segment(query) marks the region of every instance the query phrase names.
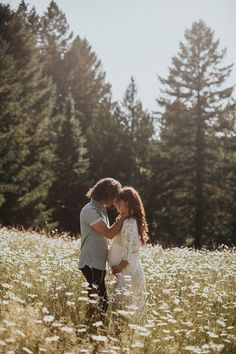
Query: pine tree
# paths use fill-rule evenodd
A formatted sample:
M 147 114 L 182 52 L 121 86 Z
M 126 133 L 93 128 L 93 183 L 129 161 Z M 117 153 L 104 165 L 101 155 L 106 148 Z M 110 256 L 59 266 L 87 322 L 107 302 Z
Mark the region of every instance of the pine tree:
M 79 114 L 82 135 L 85 139 L 85 144 L 88 154 L 89 165 L 87 182 L 88 186 L 95 182 L 98 179 L 102 178 L 106 172 L 110 175 L 111 171 L 106 162 L 106 152 L 108 155 L 110 150 L 104 151 L 106 145 L 111 138 L 105 134 L 110 134 L 116 122 L 111 122 L 111 113 L 112 109 L 110 85 L 106 81 L 105 73 L 99 60 L 86 39 L 81 39 L 78 35 L 72 43 L 71 47 L 65 56 L 64 61 L 65 65 L 64 76 L 64 84 L 70 88 L 75 105 L 75 109 Z M 100 150 L 101 155 L 98 154 Z M 99 167 L 97 165 L 99 160 Z
M 81 118 L 81 126 L 83 134 L 86 134 L 87 129 L 94 123 L 96 112 L 100 104 L 103 100 L 107 100 L 111 96 L 110 85 L 105 82 L 105 72 L 103 71 L 101 63 L 89 44 L 86 39 L 81 39 L 78 35 L 73 41 L 71 47 L 65 55 L 65 60 L 64 81 L 67 87 L 70 87 L 75 104 L 75 109 L 81 113 L 80 120 Z
M 215 238 L 218 245 L 223 244 L 232 245 L 236 245 L 236 173 L 236 116 L 235 105 L 231 110 L 221 117 L 219 117 L 218 132 L 218 147 L 217 151 L 221 158 L 219 168 L 215 177 L 221 188 L 221 196 L 219 208 L 218 219 L 217 216 L 215 222 L 217 225 L 217 231 L 215 234 Z
M 17 13 L 21 15 L 23 17 L 28 30 L 35 36 L 37 44 L 39 39 L 40 25 L 40 18 L 36 11 L 35 7 L 31 7 L 33 8 L 30 10 L 28 9 L 28 5 L 26 4 L 24 0 L 21 0 L 21 1 L 17 9 Z
M 0 207 L 2 211 L 1 216 L 1 222 L 3 222 L 6 217 L 3 212 L 2 208 L 7 201 L 11 205 L 10 196 L 15 193 L 17 189 L 17 185 L 15 181 L 19 172 L 18 164 L 21 164 L 24 160 L 27 150 L 22 143 L 25 137 L 25 131 L 24 124 L 21 122 L 20 117 L 19 93 L 20 89 L 19 84 L 15 80 L 17 73 L 13 56 L 8 54 L 9 44 L 0 37 L 0 88 L 1 86 L 0 95 L 0 176 Z M 0 8 L 1 13 L 5 10 L 4 12 L 9 14 L 6 8 Z
M 150 175 L 150 158 L 151 144 L 154 134 L 153 116 L 148 111 L 144 110 L 141 102 L 138 98 L 137 86 L 133 77 L 132 77 L 125 93 L 124 98 L 118 110 L 118 118 L 123 131 L 122 146 L 126 148 L 127 151 L 125 155 L 127 160 L 126 170 L 126 180 L 132 185 L 136 186 L 139 190 L 144 192 L 146 190 L 145 185 Z
M 4 109 L 1 115 L 1 124 L 4 133 L 1 137 L 1 151 L 2 157 L 1 184 L 4 190 L 4 202 L 1 209 L 2 222 L 6 224 L 21 224 L 27 226 L 44 225 L 48 217 L 48 213 L 45 204 L 45 200 L 51 181 L 50 164 L 51 156 L 48 139 L 48 118 L 51 114 L 53 88 L 49 81 L 42 74 L 42 70 L 39 63 L 35 40 L 28 28 L 22 13 L 11 11 L 9 6 L 0 5 L 1 26 L 0 30 L 2 42 L 2 60 L 9 63 L 12 67 L 12 75 L 9 79 L 10 87 L 5 82 L 5 97 L 0 97 Z
M 125 162 L 123 153 L 121 135 L 122 137 L 122 130 L 119 122 L 114 113 L 116 105 L 110 98 L 103 100 L 99 105 L 96 111 L 95 111 L 93 123 L 87 131 L 87 135 L 89 143 L 89 149 L 90 165 L 89 172 L 91 181 L 94 182 L 99 179 L 109 176 L 121 180 L 123 176 L 124 170 L 121 166 L 123 160 Z
M 43 65 L 45 75 L 51 78 L 56 88 L 56 99 L 53 111 L 53 117 L 63 112 L 64 108 L 64 104 L 68 93 L 69 87 L 65 81 L 65 65 L 64 58 L 70 47 L 73 34 L 70 30 L 65 14 L 61 11 L 55 1 L 51 1 L 45 13 L 40 17 L 38 22 L 33 9 L 31 11 L 28 17 L 28 21 L 31 25 L 31 27 L 36 33 L 37 41 L 40 52 L 40 58 Z M 52 119 L 52 129 L 56 130 L 58 123 L 57 118 L 54 125 L 54 119 Z
M 85 187 L 85 183 L 87 175 L 88 161 L 86 157 L 85 140 L 81 135 L 81 131 L 79 117 L 79 113 L 75 111 L 73 98 L 70 92 L 64 106 L 64 113 L 62 117 L 62 121 L 57 138 L 57 142 L 55 166 L 55 179 L 51 189 L 49 198 L 53 203 L 52 207 L 54 211 L 53 214 L 53 219 L 58 221 L 58 226 L 61 231 L 66 231 L 76 233 L 79 231 L 79 223 L 78 218 L 79 212 L 84 203 Z
M 223 66 L 222 61 L 227 51 L 219 49 L 219 41 L 214 39 L 214 32 L 202 21 L 194 22 L 191 29 L 185 32 L 186 43 L 180 43 L 180 49 L 178 55 L 173 57 L 168 79 L 160 78 L 165 87 L 163 97 L 158 101 L 165 110 L 161 118 L 162 127 L 161 136 L 161 143 L 164 147 L 162 152 L 165 162 L 169 160 L 171 170 L 167 174 L 163 184 L 162 194 L 166 196 L 166 213 L 170 212 L 167 205 L 171 205 L 176 225 L 179 225 L 178 219 L 182 219 L 186 225 L 179 230 L 187 237 L 189 233 L 193 236 L 195 247 L 200 248 L 203 242 L 211 244 L 214 232 L 214 214 L 218 213 L 221 196 L 222 186 L 220 187 L 213 178 L 220 165 L 217 142 L 217 127 L 219 119 L 230 107 L 229 101 L 232 94 L 232 87 L 224 88 L 224 84 L 232 69 L 232 65 Z
M 69 25 L 67 22 L 65 14 L 61 11 L 55 1 L 51 1 L 46 11 L 40 19 L 39 38 L 39 46 L 42 60 L 44 61 L 45 69 L 47 75 L 53 77 L 53 82 L 57 82 L 58 76 L 60 77 L 62 73 L 60 71 L 61 67 L 61 63 L 65 55 L 68 50 L 71 39 L 73 34 L 69 29 Z
M 167 108 L 161 119 L 161 131 L 160 136 L 154 147 L 156 151 L 152 163 L 152 175 L 151 182 L 153 189 L 158 192 L 151 195 L 151 205 L 154 223 L 157 219 L 158 226 L 156 234 L 163 245 L 167 246 L 174 244 L 179 246 L 184 243 L 186 239 L 194 233 L 193 224 L 189 221 L 194 219 L 195 205 L 195 199 L 194 190 L 192 187 L 195 183 L 195 179 L 193 171 L 194 161 L 194 138 L 191 133 L 194 129 L 194 122 L 189 117 L 189 111 L 177 99 L 172 105 Z

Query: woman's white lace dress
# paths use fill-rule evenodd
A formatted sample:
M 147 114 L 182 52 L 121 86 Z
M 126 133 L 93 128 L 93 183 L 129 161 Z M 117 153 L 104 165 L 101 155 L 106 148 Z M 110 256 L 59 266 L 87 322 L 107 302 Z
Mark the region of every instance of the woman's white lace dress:
M 125 267 L 115 283 L 114 299 L 113 299 L 115 307 L 124 310 L 130 310 L 136 313 L 141 311 L 144 307 L 146 299 L 146 286 L 145 277 L 140 259 L 140 255 L 139 252 L 141 244 L 136 219 L 132 218 L 125 220 L 121 231 L 113 240 L 108 253 L 108 262 L 111 267 L 119 264 L 122 260 L 126 260 L 129 264 Z

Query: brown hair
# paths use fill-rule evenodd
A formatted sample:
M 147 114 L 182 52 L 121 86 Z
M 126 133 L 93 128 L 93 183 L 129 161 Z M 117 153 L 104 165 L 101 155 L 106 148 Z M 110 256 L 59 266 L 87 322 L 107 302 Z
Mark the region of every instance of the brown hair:
M 148 226 L 146 220 L 145 212 L 143 204 L 140 196 L 138 192 L 132 187 L 123 187 L 120 193 L 119 198 L 125 202 L 127 202 L 128 211 L 130 216 L 135 218 L 137 222 L 139 235 L 140 235 L 141 244 L 143 245 L 146 243 L 148 236 L 147 237 L 148 230 Z
M 109 202 L 118 197 L 121 189 L 121 184 L 117 180 L 107 177 L 109 178 L 104 178 L 100 180 L 91 188 L 89 190 L 86 195 L 87 197 L 95 199 L 96 201 L 100 201 Z

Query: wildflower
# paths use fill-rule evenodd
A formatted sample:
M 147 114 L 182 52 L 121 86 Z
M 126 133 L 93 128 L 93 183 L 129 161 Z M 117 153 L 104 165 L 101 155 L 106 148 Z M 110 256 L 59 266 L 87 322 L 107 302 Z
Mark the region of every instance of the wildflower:
M 24 282 L 24 280 L 21 284 L 28 288 L 28 289 L 32 288 L 32 284 L 28 282 Z
M 200 350 L 202 349 L 196 346 L 187 346 L 182 349 L 198 354 L 201 354 L 202 351 Z
M 80 301 L 89 302 L 89 299 L 86 297 L 78 297 L 79 302 Z
M 17 329 L 16 331 L 16 335 L 17 334 L 23 338 L 27 337 L 26 336 L 25 333 L 24 333 L 21 331 Z
M 93 323 L 93 326 L 98 327 L 103 325 L 103 322 L 102 321 L 98 321 L 98 322 Z
M 147 328 L 154 328 L 155 326 L 155 325 L 154 321 L 152 321 L 148 320 L 148 323 L 144 326 Z
M 12 343 L 12 344 L 16 342 L 16 339 L 14 338 L 8 338 L 4 340 L 8 343 Z
M 25 347 L 22 347 L 22 349 L 25 353 L 32 354 L 34 353 L 29 349 Z
M 131 345 L 131 348 L 143 348 L 144 347 L 144 343 L 143 343 L 139 341 L 135 341 L 134 344 Z
M 221 352 L 224 347 L 224 344 L 218 344 L 211 342 L 210 341 L 210 345 L 209 343 L 211 349 L 215 352 Z
M 78 329 L 77 332 L 80 333 L 86 332 L 86 328 L 80 328 L 82 329 Z
M 177 321 L 172 318 L 168 319 L 168 323 L 169 322 L 173 324 L 177 323 Z
M 53 322 L 55 318 L 53 317 L 55 316 L 49 315 L 45 316 L 44 315 L 43 321 L 46 322 Z
M 66 292 L 65 295 L 67 296 L 71 296 L 75 294 L 72 292 Z
M 202 345 L 202 349 L 205 350 L 209 350 L 210 348 L 211 347 L 207 344 L 203 344 L 205 345 Z
M 207 333 L 210 338 L 217 338 L 220 337 L 216 334 L 210 331 L 207 332 Z
M 180 300 L 177 298 L 176 297 L 173 301 L 174 304 L 177 305 L 180 303 Z
M 54 335 L 56 336 L 47 337 L 45 338 L 45 342 L 48 343 L 50 343 L 58 341 L 60 338 L 61 337 Z
M 74 332 L 74 329 L 70 327 L 66 326 L 64 326 L 60 328 L 60 330 L 66 333 L 70 334 Z
M 45 307 L 43 307 L 42 310 L 43 313 L 48 314 L 49 312 L 47 308 Z
M 165 322 L 160 322 L 156 323 L 156 325 L 161 327 L 162 326 L 166 326 L 168 324 Z
M 140 337 L 141 336 L 148 337 L 151 333 L 152 332 L 145 330 L 147 331 L 139 332 Z
M 175 309 L 174 307 L 174 312 L 183 312 L 185 310 L 181 309 L 183 308 L 177 307 Z
M 224 321 L 218 319 L 216 322 L 219 326 L 224 327 L 226 327 L 226 325 Z
M 114 342 L 119 342 L 119 340 L 115 338 L 108 335 L 108 338 Z
M 193 327 L 193 323 L 191 321 L 183 322 L 182 320 L 182 324 L 183 324 L 189 327 Z
M 189 330 L 191 331 L 187 331 L 185 335 L 186 337 L 186 338 L 190 339 L 193 338 L 193 332 L 195 332 L 195 330 Z
M 4 288 L 12 290 L 13 288 L 13 286 L 7 283 L 3 283 L 0 285 Z
M 118 352 L 121 348 L 117 346 L 112 346 L 111 348 L 112 352 L 109 353 L 114 354 L 112 353 L 116 354 L 117 352 L 117 350 Z M 114 349 L 114 353 L 113 351 Z
M 121 315 L 126 316 L 128 316 L 134 314 L 134 312 L 133 311 L 121 310 L 117 310 L 116 312 Z
M 92 335 L 92 339 L 95 341 L 103 342 L 107 342 L 108 340 L 109 339 L 105 336 L 101 335 Z
M 12 321 L 4 320 L 3 321 L 6 325 L 8 327 L 12 327 L 16 326 L 16 323 Z
M 133 329 L 137 329 L 138 325 L 136 324 L 128 324 L 129 328 Z

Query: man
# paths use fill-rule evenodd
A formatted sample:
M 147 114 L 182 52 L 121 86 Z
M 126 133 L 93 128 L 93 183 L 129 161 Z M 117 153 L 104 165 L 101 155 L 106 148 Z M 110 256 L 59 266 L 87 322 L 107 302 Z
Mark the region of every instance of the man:
M 89 285 L 89 297 L 92 298 L 91 294 L 97 294 L 99 299 L 99 306 L 105 313 L 108 307 L 107 294 L 105 283 L 106 267 L 106 263 L 108 251 L 108 239 L 112 239 L 121 229 L 126 216 L 127 211 L 120 215 L 114 224 L 110 228 L 106 208 L 114 203 L 115 203 L 121 189 L 121 184 L 116 180 L 112 178 L 105 178 L 100 180 L 88 191 L 87 196 L 92 199 L 82 209 L 80 215 L 81 237 L 81 251 L 79 263 L 79 267 Z

